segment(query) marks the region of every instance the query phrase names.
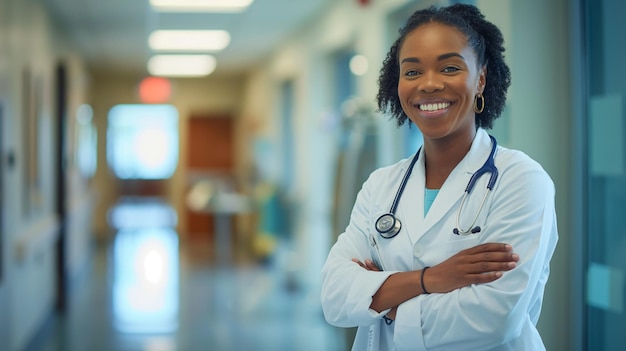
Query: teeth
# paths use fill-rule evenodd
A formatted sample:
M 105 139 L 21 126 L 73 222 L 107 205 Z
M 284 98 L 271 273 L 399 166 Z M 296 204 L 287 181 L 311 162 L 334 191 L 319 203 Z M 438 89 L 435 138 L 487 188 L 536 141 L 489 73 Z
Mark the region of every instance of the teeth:
M 427 104 L 419 105 L 419 109 L 425 111 L 434 111 L 444 109 L 449 107 L 450 105 L 450 103 L 436 103 L 432 104 Z

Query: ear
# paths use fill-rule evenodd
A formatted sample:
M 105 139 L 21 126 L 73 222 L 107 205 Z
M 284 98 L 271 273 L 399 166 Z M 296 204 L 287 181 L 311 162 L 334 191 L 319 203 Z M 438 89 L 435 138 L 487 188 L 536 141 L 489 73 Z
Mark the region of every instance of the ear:
M 477 92 L 481 93 L 481 95 L 484 91 L 486 84 L 487 67 L 483 65 L 479 71 L 478 81 Z

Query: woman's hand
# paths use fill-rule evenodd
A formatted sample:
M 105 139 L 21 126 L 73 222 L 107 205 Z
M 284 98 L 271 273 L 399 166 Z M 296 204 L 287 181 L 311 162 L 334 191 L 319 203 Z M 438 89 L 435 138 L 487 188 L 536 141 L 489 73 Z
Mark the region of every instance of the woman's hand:
M 428 269 L 424 275 L 424 284 L 429 293 L 446 293 L 462 287 L 468 286 L 472 284 L 481 284 L 494 281 L 498 279 L 502 276 L 502 272 L 508 271 L 516 267 L 516 264 L 519 260 L 519 256 L 512 251 L 511 245 L 500 243 L 486 243 L 461 251 L 443 262 Z
M 356 263 L 363 268 L 369 271 L 381 271 L 371 260 L 367 259 L 363 262 L 362 262 L 357 259 L 353 258 L 352 261 Z M 386 316 L 388 318 L 392 320 L 395 320 L 396 313 L 397 311 L 397 307 L 393 307 Z
M 363 262 L 355 258 L 353 258 L 352 261 L 356 263 L 363 268 L 369 271 L 381 271 L 381 269 L 374 264 L 372 260 L 367 259 Z

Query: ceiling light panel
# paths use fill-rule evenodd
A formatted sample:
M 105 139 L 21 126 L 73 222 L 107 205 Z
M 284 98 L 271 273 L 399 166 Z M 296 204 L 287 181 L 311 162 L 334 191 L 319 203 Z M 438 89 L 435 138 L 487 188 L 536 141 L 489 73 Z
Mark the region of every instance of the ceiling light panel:
M 154 55 L 148 62 L 148 70 L 151 75 L 165 77 L 200 77 L 209 75 L 216 69 L 216 58 L 210 55 Z
M 239 12 L 243 11 L 252 4 L 253 0 L 150 0 L 150 3 L 157 11 L 166 12 Z
M 228 32 L 223 30 L 157 30 L 152 33 L 149 38 L 149 46 L 152 50 L 159 51 L 218 51 L 222 50 L 228 46 L 230 42 L 230 36 Z

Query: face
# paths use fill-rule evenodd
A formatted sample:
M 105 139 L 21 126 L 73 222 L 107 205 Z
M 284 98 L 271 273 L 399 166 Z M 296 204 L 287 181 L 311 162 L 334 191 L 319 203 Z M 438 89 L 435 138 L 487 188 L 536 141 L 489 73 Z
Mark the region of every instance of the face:
M 403 109 L 409 118 L 421 131 L 425 139 L 434 140 L 446 139 L 471 141 L 475 133 L 475 114 L 473 110 L 474 97 L 478 92 L 482 93 L 485 83 L 485 69 L 478 67 L 476 54 L 468 44 L 465 35 L 454 27 L 434 22 L 422 25 L 407 35 L 399 51 L 399 71 L 398 94 Z

